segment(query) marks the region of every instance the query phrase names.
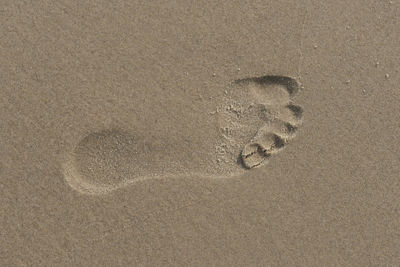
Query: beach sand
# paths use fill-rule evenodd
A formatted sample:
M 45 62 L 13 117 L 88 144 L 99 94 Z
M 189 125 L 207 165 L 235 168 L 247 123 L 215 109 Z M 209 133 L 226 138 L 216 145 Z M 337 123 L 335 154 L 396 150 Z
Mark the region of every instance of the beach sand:
M 0 214 L 0 266 L 398 266 L 400 262 L 400 32 L 400 1 L 219 1 L 78 1 L 26 1 L 4 0 L 0 8 Z

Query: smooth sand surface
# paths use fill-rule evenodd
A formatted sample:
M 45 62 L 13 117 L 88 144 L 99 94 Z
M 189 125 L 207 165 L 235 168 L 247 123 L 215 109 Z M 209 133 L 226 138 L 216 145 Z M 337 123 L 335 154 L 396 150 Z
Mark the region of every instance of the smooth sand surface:
M 0 6 L 0 215 L 0 266 L 398 266 L 400 262 L 400 19 L 400 1 L 394 1 L 183 1 L 26 1 L 4 0 Z

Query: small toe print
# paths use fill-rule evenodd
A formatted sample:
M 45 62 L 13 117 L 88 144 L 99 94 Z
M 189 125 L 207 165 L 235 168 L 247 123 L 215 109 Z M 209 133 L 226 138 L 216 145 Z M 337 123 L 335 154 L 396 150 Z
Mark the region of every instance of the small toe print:
M 302 107 L 301 107 L 297 105 L 295 105 L 291 103 L 292 104 L 287 105 L 287 108 L 292 111 L 293 115 L 298 119 L 301 120 L 303 115 L 303 111 Z

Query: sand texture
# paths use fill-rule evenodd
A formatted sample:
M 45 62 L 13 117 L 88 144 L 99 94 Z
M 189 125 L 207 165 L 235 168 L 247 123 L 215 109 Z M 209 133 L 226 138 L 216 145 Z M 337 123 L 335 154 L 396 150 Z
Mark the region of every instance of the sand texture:
M 216 1 L 96 1 L 2 0 L 0 7 L 0 235 L 0 266 L 400 266 L 400 1 Z

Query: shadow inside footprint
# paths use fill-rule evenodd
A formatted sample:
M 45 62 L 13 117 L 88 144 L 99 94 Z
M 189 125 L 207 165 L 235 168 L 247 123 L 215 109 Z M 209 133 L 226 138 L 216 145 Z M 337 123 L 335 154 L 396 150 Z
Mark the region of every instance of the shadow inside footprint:
M 235 82 L 240 84 L 247 83 L 254 83 L 266 86 L 271 85 L 281 85 L 285 87 L 288 92 L 290 96 L 294 96 L 299 90 L 299 86 L 297 81 L 294 79 L 286 76 L 272 75 L 268 75 L 264 76 L 258 77 L 253 77 L 241 79 L 236 80 Z

